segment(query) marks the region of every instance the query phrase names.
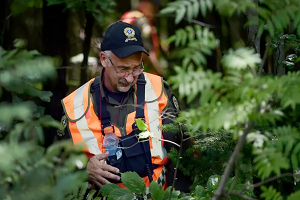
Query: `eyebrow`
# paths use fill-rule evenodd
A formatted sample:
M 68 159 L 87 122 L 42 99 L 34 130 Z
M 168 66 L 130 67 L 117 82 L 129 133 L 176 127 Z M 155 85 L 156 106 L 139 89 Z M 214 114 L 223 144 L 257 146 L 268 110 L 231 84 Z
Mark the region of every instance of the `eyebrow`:
M 121 68 L 131 68 L 131 66 L 121 65 L 120 66 L 116 66 L 116 67 Z M 141 63 L 134 66 L 133 68 L 135 68 L 141 66 L 142 61 Z

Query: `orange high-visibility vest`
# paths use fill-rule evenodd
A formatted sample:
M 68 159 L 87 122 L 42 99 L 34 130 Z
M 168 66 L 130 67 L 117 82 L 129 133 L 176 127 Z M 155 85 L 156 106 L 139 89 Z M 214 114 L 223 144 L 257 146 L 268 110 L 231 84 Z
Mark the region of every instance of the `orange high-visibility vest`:
M 66 115 L 68 119 L 68 125 L 74 145 L 83 143 L 85 147 L 85 151 L 94 154 L 100 154 L 105 152 L 105 148 L 103 144 L 103 136 L 101 128 L 101 123 L 94 111 L 94 106 L 92 102 L 92 96 L 90 92 L 90 87 L 94 80 L 93 78 L 61 101 Z M 166 173 L 163 165 L 165 164 L 167 154 L 162 141 L 158 140 L 163 138 L 162 130 L 158 127 L 162 125 L 162 120 L 161 118 L 162 112 L 167 105 L 168 99 L 163 89 L 163 82 L 161 77 L 154 74 L 144 73 L 146 82 L 145 89 L 145 102 L 144 106 L 145 122 L 148 126 L 148 130 L 152 132 L 154 137 L 149 139 L 151 155 L 153 164 L 160 165 L 155 169 L 153 171 L 153 180 L 159 183 L 166 190 Z M 132 133 L 132 124 L 135 123 L 135 112 L 127 114 L 126 129 L 127 134 Z M 148 177 L 142 177 L 148 189 L 150 183 Z M 121 137 L 121 133 L 117 127 L 115 127 L 115 132 L 117 136 Z M 122 187 L 124 187 L 122 183 L 118 184 Z

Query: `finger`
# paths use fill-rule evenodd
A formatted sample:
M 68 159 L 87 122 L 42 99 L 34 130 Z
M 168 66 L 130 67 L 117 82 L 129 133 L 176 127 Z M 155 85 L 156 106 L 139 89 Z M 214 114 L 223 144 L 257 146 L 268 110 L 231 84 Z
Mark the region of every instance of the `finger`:
M 106 152 L 103 154 L 98 154 L 94 156 L 98 161 L 99 159 L 99 161 L 104 159 L 108 157 L 109 153 L 110 152 Z
M 118 181 L 120 180 L 120 177 L 117 175 L 111 173 L 107 171 L 103 171 L 101 174 L 102 177 L 108 179 L 112 179 Z
M 108 180 L 101 176 L 98 176 L 97 179 L 97 181 L 101 183 L 103 185 L 112 183 L 108 181 Z
M 94 183 L 98 188 L 100 188 L 104 185 L 99 182 L 95 180 Z
M 119 169 L 110 165 L 106 164 L 101 164 L 101 169 L 107 171 L 115 173 L 119 174 L 117 173 L 119 173 Z

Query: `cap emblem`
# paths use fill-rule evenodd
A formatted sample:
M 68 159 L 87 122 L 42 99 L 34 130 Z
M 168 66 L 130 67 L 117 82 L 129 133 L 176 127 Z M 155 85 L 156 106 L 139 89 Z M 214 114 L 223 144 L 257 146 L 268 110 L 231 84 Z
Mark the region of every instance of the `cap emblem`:
M 124 33 L 127 37 L 128 38 L 124 41 L 127 42 L 133 40 L 137 41 L 137 39 L 135 37 L 135 31 L 131 28 L 128 27 L 124 29 Z

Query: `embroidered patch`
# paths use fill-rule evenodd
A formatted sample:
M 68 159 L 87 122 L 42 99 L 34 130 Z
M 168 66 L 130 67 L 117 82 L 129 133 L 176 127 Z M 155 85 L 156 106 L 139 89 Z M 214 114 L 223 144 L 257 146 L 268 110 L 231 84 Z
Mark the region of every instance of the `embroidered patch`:
M 66 128 L 67 124 L 67 119 L 66 115 L 64 115 L 61 120 L 61 123 L 64 129 Z
M 135 32 L 132 28 L 128 27 L 124 29 L 124 33 L 127 37 L 128 38 L 124 41 L 127 42 L 131 40 L 133 40 L 137 41 L 137 39 L 135 37 Z
M 58 130 L 57 131 L 57 135 L 61 137 L 65 135 L 65 129 L 67 126 L 67 121 L 68 123 L 66 115 L 64 115 L 61 120 L 61 122 L 62 128 Z
M 172 99 L 174 107 L 177 109 L 178 112 L 180 110 L 178 102 L 175 96 L 174 95 Z

